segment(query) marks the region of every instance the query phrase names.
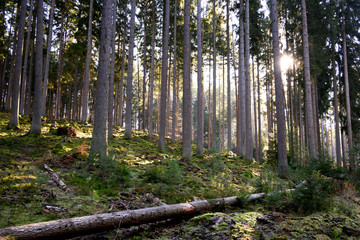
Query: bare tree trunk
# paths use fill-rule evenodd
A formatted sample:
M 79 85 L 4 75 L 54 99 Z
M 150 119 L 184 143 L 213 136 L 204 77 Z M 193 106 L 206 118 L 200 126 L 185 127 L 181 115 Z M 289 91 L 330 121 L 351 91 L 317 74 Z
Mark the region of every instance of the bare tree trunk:
M 114 112 L 114 85 L 115 65 L 115 47 L 116 29 L 116 25 L 117 7 L 116 0 L 113 6 L 112 24 L 111 47 L 111 54 L 110 71 L 109 76 L 110 74 L 109 83 L 109 91 L 108 98 L 109 96 L 108 105 L 108 138 L 109 140 L 113 138 L 113 132 Z
M 276 105 L 277 127 L 278 149 L 278 171 L 280 176 L 287 176 L 288 172 L 287 152 L 286 145 L 286 127 L 284 109 L 284 91 L 282 82 L 281 77 L 280 56 L 278 25 L 277 0 L 271 0 L 271 14 L 273 46 L 274 62 L 274 75 L 275 79 L 276 101 Z
M 144 18 L 144 46 L 143 54 L 144 58 L 143 61 L 143 68 L 144 72 L 143 74 L 142 97 L 142 128 L 145 132 L 145 126 L 146 118 L 145 114 L 146 96 L 146 70 L 147 72 L 146 64 L 147 60 L 146 51 L 146 33 L 147 27 L 145 21 L 146 21 Z
M 245 9 L 245 78 L 246 100 L 245 98 L 246 124 L 246 153 L 245 155 L 246 159 L 252 161 L 253 157 L 253 142 L 251 114 L 251 89 L 250 66 L 250 31 L 249 8 L 249 0 L 246 0 Z
M 113 12 L 116 2 L 115 0 L 103 0 L 102 19 L 101 23 L 101 27 L 99 61 L 97 83 L 96 95 L 95 108 L 94 123 L 92 139 L 90 153 L 90 155 L 94 156 L 99 153 L 100 158 L 107 156 L 107 146 L 108 138 L 107 134 L 108 126 L 107 118 L 108 114 L 109 82 L 110 56 L 112 45 L 111 47 L 112 40 L 115 36 L 114 37 L 113 30 L 112 19 L 114 15 Z
M 168 58 L 168 53 L 169 31 L 168 33 L 169 26 L 170 4 L 170 0 L 165 0 L 164 11 L 163 36 L 162 57 L 162 61 L 161 84 L 161 91 L 160 114 L 160 121 L 159 144 L 159 149 L 162 151 L 166 150 L 165 149 L 165 139 L 166 117 L 167 90 Z
M 217 65 L 216 64 L 216 9 L 215 0 L 213 0 L 213 14 L 212 18 L 213 24 L 213 69 L 213 108 L 212 129 L 212 147 L 217 150 L 217 146 L 216 141 L 217 139 L 216 116 L 216 70 Z
M 33 40 L 30 46 L 30 55 L 31 53 L 30 60 L 30 64 L 28 76 L 28 81 L 26 86 L 25 107 L 24 111 L 25 115 L 27 115 L 31 114 L 31 94 L 32 84 L 33 68 L 34 52 L 34 42 Z
M 151 50 L 151 66 L 150 73 L 149 100 L 149 117 L 148 121 L 149 127 L 149 137 L 152 138 L 153 132 L 153 98 L 154 78 L 154 74 L 155 48 L 155 24 L 156 26 L 155 19 L 155 7 L 156 3 L 154 1 L 152 4 L 152 31 Z
M 212 148 L 211 147 L 212 130 L 211 127 L 211 57 L 209 54 L 209 79 L 208 102 L 208 149 Z
M 230 35 L 229 31 L 230 31 L 229 23 L 229 19 L 230 15 L 229 10 L 230 6 L 229 5 L 229 0 L 227 0 L 226 5 L 226 14 L 227 42 L 227 127 L 228 131 L 227 138 L 227 147 L 230 152 L 232 148 L 232 126 L 231 121 L 232 123 L 231 114 L 231 98 L 230 93 L 231 95 L 230 75 L 230 62 L 231 64 L 230 57 Z
M 239 101 L 240 117 L 239 115 L 240 121 L 240 146 L 237 147 L 237 154 L 245 156 L 246 150 L 246 109 L 245 105 L 246 101 L 245 74 L 245 53 L 244 44 L 245 46 L 244 39 L 244 0 L 240 0 L 240 10 L 239 31 L 240 31 L 239 36 L 240 40 L 239 41 L 239 93 Z
M 79 58 L 77 55 L 75 65 L 74 81 L 73 98 L 73 107 L 72 116 L 72 120 L 76 121 L 78 120 L 77 118 L 78 100 L 77 95 L 78 97 L 78 62 Z
M 343 48 L 343 53 L 344 69 L 345 89 L 346 109 L 347 128 L 347 132 L 349 149 L 351 149 L 353 145 L 352 127 L 351 116 L 350 94 L 349 85 L 348 72 L 347 51 L 347 44 L 345 28 L 345 2 L 346 1 L 342 0 L 342 28 Z
M 37 24 L 36 45 L 36 49 L 35 72 L 34 96 L 33 109 L 33 115 L 30 133 L 35 134 L 41 134 L 41 112 L 42 90 L 42 85 L 43 71 L 42 67 L 43 61 L 43 21 L 42 21 L 44 13 L 43 6 L 43 0 L 37 0 Z
M 190 10 L 191 0 L 185 0 L 184 11 L 185 16 L 184 17 L 184 59 L 183 82 L 183 122 L 182 126 L 183 130 L 183 152 L 182 156 L 186 161 L 190 161 L 192 156 L 191 151 L 191 136 L 192 132 L 191 123 L 192 122 L 191 117 L 191 80 L 190 76 L 191 64 L 191 54 L 190 31 Z
M 332 63 L 333 77 L 334 101 L 333 99 L 334 107 L 334 114 L 335 128 L 335 132 L 336 152 L 336 162 L 339 167 L 340 167 L 342 163 L 341 156 L 340 140 L 339 129 L 339 116 L 338 97 L 338 91 L 336 74 L 336 70 L 335 53 L 335 44 L 336 43 L 332 42 Z
M 310 67 L 309 53 L 308 32 L 306 10 L 306 0 L 301 0 L 302 14 L 303 37 L 304 64 L 305 87 L 305 96 L 306 118 L 306 127 L 308 143 L 309 156 L 312 158 L 315 158 L 317 153 L 315 143 L 313 114 L 312 99 L 311 90 Z
M 202 38 L 201 15 L 202 11 L 201 6 L 201 1 L 199 0 L 197 2 L 197 58 L 197 82 L 198 86 L 197 97 L 197 148 L 196 152 L 201 158 L 203 155 L 203 150 L 204 140 L 203 133 L 204 129 L 203 124 L 204 120 L 203 113 L 203 88 L 202 69 L 203 65 L 202 60 Z
M 61 15 L 60 40 L 59 47 L 58 67 L 57 85 L 56 98 L 56 107 L 55 117 L 56 119 L 60 119 L 61 115 L 61 97 L 62 93 L 61 86 L 62 69 L 63 55 L 62 57 L 63 52 L 64 32 L 64 24 L 65 18 L 63 12 Z
M 252 57 L 252 61 L 253 85 L 253 98 L 254 110 L 253 108 L 254 114 L 254 128 L 255 146 L 255 158 L 256 162 L 260 162 L 259 157 L 258 139 L 257 119 L 257 115 L 256 98 L 256 93 L 255 78 L 255 74 L 254 67 L 255 63 L 254 61 L 254 57 Z M 259 96 L 258 97 L 259 99 Z
M 261 89 L 260 82 L 260 63 L 258 58 L 257 60 L 257 83 L 258 89 L 257 87 L 258 93 L 258 125 L 259 129 L 258 138 L 258 150 L 257 152 L 258 156 L 258 161 L 261 162 L 262 162 L 262 147 L 261 136 L 262 132 L 261 123 L 261 107 L 260 107 L 261 102 L 260 87 Z
M 27 11 L 27 0 L 22 0 L 21 3 L 19 26 L 19 29 L 17 41 L 16 55 L 15 64 L 15 73 L 13 81 L 12 90 L 11 112 L 10 116 L 10 120 L 8 126 L 8 128 L 18 128 L 19 122 L 19 112 L 20 90 L 22 61 L 23 55 L 22 56 L 23 45 L 24 33 L 26 13 Z
M 125 126 L 125 138 L 131 139 L 132 137 L 132 132 L 131 134 L 132 126 L 132 94 L 133 89 L 132 85 L 133 79 L 133 60 L 134 42 L 135 38 L 134 34 L 135 28 L 135 16 L 136 0 L 131 0 L 131 11 L 130 32 L 130 37 L 129 52 L 128 73 L 127 77 L 126 96 L 126 105 Z
M 32 20 L 33 10 L 34 0 L 31 0 L 30 5 L 30 10 L 28 18 L 27 31 L 27 35 L 25 47 L 24 60 L 22 76 L 21 88 L 20 95 L 20 101 L 19 114 L 24 115 L 25 102 L 26 90 L 27 76 L 28 62 L 29 52 L 30 40 L 32 25 Z
M 87 42 L 87 49 L 85 62 L 85 66 L 83 84 L 82 106 L 81 122 L 87 122 L 88 120 L 88 111 L 89 91 L 90 71 L 91 56 L 92 40 L 92 24 L 93 4 L 93 0 L 90 0 L 89 17 L 88 25 Z
M 47 39 L 47 43 L 46 58 L 44 64 L 44 79 L 42 91 L 41 113 L 42 116 L 45 115 L 46 109 L 46 103 L 48 88 L 49 75 L 50 65 L 50 60 L 51 46 L 53 30 L 54 9 L 55 5 L 55 0 L 51 0 L 51 6 L 49 20 L 49 26 Z
M 177 57 L 177 0 L 175 1 L 174 20 L 174 46 L 173 65 L 173 93 L 172 112 L 172 134 L 171 138 L 173 143 L 175 142 L 176 136 L 177 117 L 176 110 L 176 105 L 178 96 L 177 95 L 176 85 L 177 75 L 176 65 Z

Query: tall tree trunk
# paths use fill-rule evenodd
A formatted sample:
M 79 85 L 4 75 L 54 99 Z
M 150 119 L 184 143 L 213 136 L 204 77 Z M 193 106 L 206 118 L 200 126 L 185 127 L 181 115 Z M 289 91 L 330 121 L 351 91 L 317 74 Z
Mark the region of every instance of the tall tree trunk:
M 108 140 L 107 133 L 108 128 L 107 124 L 108 106 L 109 80 L 110 58 L 111 48 L 112 38 L 114 38 L 112 23 L 113 13 L 113 8 L 115 7 L 116 1 L 114 0 L 103 0 L 102 18 L 101 25 L 100 46 L 99 59 L 98 74 L 96 92 L 95 111 L 93 132 L 91 145 L 90 154 L 94 156 L 98 153 L 101 159 L 107 155 L 107 144 Z
M 257 150 L 258 157 L 258 161 L 261 162 L 262 162 L 262 146 L 261 137 L 262 131 L 261 124 L 261 102 L 260 87 L 261 89 L 260 82 L 260 63 L 258 58 L 257 60 L 257 78 L 258 102 L 258 126 L 259 130 L 258 135 L 258 152 Z
M 33 40 L 30 46 L 30 51 L 29 51 L 31 55 L 30 58 L 30 63 L 28 77 L 28 81 L 26 86 L 25 107 L 24 111 L 25 115 L 27 115 L 31 114 L 31 97 L 32 81 L 33 71 L 34 53 L 34 42 Z M 35 32 L 35 29 L 34 30 Z
M 18 35 L 16 52 L 15 69 L 15 73 L 13 81 L 12 92 L 11 110 L 10 119 L 8 126 L 8 128 L 17 128 L 19 124 L 19 112 L 20 90 L 22 61 L 23 55 L 22 55 L 24 35 L 25 21 L 27 9 L 27 0 L 22 0 L 21 3 L 20 17 L 19 24 L 19 30 Z
M 308 32 L 307 20 L 306 11 L 306 0 L 301 0 L 302 14 L 303 37 L 304 66 L 305 86 L 305 97 L 306 119 L 306 127 L 308 143 L 309 156 L 312 158 L 315 158 L 317 153 L 315 143 L 313 113 L 312 99 L 311 90 L 310 67 L 309 51 Z
M 58 67 L 57 85 L 56 98 L 56 108 L 55 117 L 56 119 L 60 119 L 61 115 L 61 98 L 62 92 L 61 85 L 62 69 L 63 63 L 62 65 L 63 59 L 63 52 L 64 32 L 64 26 L 65 18 L 63 12 L 61 15 L 60 40 L 59 47 Z
M 0 60 L 1 61 L 0 72 L 0 111 L 4 110 L 3 109 L 3 94 L 5 79 L 5 75 L 7 62 L 8 58 L 8 53 L 5 58 L 5 59 Z
M 282 82 L 281 77 L 280 56 L 278 25 L 277 0 L 271 0 L 271 14 L 273 46 L 274 62 L 274 75 L 275 79 L 276 101 L 277 130 L 278 148 L 278 172 L 280 176 L 287 176 L 288 172 L 287 152 L 286 145 L 286 127 L 284 109 L 284 91 Z
M 259 162 L 259 154 L 258 141 L 258 136 L 257 119 L 257 113 L 256 98 L 256 94 L 255 77 L 255 72 L 254 67 L 255 63 L 254 61 L 254 57 L 252 57 L 252 69 L 253 77 L 252 75 L 253 81 L 253 98 L 254 110 L 253 108 L 254 114 L 254 125 L 255 149 L 255 158 L 256 162 Z M 258 97 L 259 99 L 259 96 Z
M 185 0 L 184 11 L 185 16 L 184 17 L 184 59 L 183 82 L 183 122 L 182 126 L 183 130 L 183 151 L 182 156 L 186 161 L 190 161 L 192 156 L 191 151 L 191 137 L 192 133 L 191 122 L 192 122 L 191 117 L 191 80 L 190 76 L 191 72 L 190 73 L 191 65 L 191 54 L 190 31 L 190 12 L 191 0 Z
M 30 5 L 30 10 L 28 18 L 27 31 L 27 35 L 25 47 L 24 60 L 22 76 L 21 88 L 20 93 L 20 101 L 19 114 L 24 115 L 25 101 L 26 90 L 27 76 L 28 63 L 29 49 L 31 32 L 32 26 L 31 28 L 32 23 L 32 19 L 33 11 L 34 0 L 31 0 Z
M 334 113 L 335 129 L 336 157 L 336 162 L 339 167 L 341 167 L 342 162 L 341 155 L 340 143 L 339 126 L 339 116 L 338 97 L 338 91 L 336 75 L 336 71 L 335 52 L 335 44 L 336 43 L 332 42 L 332 63 L 333 77 L 334 101 L 333 99 L 334 109 Z
M 153 98 L 154 78 L 154 74 L 155 48 L 155 29 L 156 25 L 155 18 L 155 7 L 156 3 L 155 0 L 152 4 L 152 31 L 151 50 L 151 62 L 149 91 L 149 114 L 148 118 L 149 130 L 149 137 L 152 138 L 153 132 Z
M 146 74 L 147 68 L 146 61 L 147 63 L 146 48 L 146 34 L 147 26 L 145 22 L 146 21 L 144 18 L 144 46 L 143 55 L 144 57 L 143 62 L 144 60 L 143 67 L 144 72 L 143 75 L 143 83 L 142 88 L 143 86 L 142 97 L 142 129 L 145 130 L 146 117 L 145 112 L 146 98 Z
M 85 62 L 85 66 L 83 84 L 82 106 L 81 122 L 87 122 L 88 118 L 88 110 L 89 92 L 90 72 L 91 55 L 92 41 L 92 24 L 93 4 L 93 0 L 90 0 L 89 17 L 88 25 L 87 42 L 87 49 Z
M 210 149 L 212 144 L 211 138 L 212 134 L 211 121 L 211 57 L 209 54 L 209 79 L 208 102 L 208 149 Z
M 204 120 L 203 113 L 203 91 L 202 68 L 203 65 L 202 60 L 202 38 L 201 15 L 202 11 L 201 6 L 201 0 L 197 0 L 197 55 L 197 82 L 198 86 L 197 97 L 197 148 L 196 152 L 201 158 L 203 155 L 203 151 L 204 139 L 203 134 L 204 128 L 203 124 Z
M 170 4 L 170 0 L 166 0 L 165 2 L 164 9 L 163 37 L 162 56 L 162 61 L 161 84 L 161 91 L 160 114 L 160 121 L 159 144 L 159 149 L 162 151 L 166 150 L 165 149 L 165 141 L 166 115 L 167 91 L 168 57 L 168 53 L 169 31 L 168 33 L 169 26 Z
M 245 157 L 248 161 L 253 159 L 253 142 L 251 114 L 251 89 L 250 66 L 250 31 L 249 8 L 249 0 L 246 0 L 245 9 L 245 78 L 246 100 L 245 98 L 246 124 L 246 152 Z
M 51 0 L 51 6 L 49 20 L 49 26 L 47 39 L 47 43 L 46 58 L 44 64 L 44 79 L 42 91 L 41 113 L 41 115 L 45 115 L 46 109 L 46 103 L 48 88 L 49 75 L 50 65 L 50 60 L 51 46 L 53 30 L 54 9 L 55 5 L 55 0 Z
M 176 106 L 178 96 L 177 95 L 176 85 L 177 75 L 176 63 L 177 59 L 177 0 L 175 0 L 174 20 L 174 46 L 173 65 L 173 93 L 172 112 L 172 134 L 171 138 L 173 143 L 175 142 L 176 136 L 177 117 L 176 110 L 177 104 Z
M 353 145 L 352 127 L 351 116 L 350 94 L 349 87 L 348 71 L 347 52 L 347 43 L 345 27 L 345 2 L 346 1 L 342 0 L 342 29 L 343 47 L 343 51 L 344 71 L 345 89 L 346 109 L 347 130 L 347 132 L 349 149 L 351 149 Z
M 230 62 L 231 64 L 230 55 L 230 34 L 229 19 L 230 15 L 229 8 L 230 8 L 229 4 L 229 0 L 227 0 L 226 5 L 226 11 L 227 15 L 226 19 L 227 37 L 227 127 L 228 131 L 227 138 L 227 147 L 230 152 L 232 148 L 232 131 L 231 106 L 231 98 L 230 93 L 231 95 L 230 70 Z
M 212 147 L 217 150 L 217 146 L 216 142 L 217 138 L 216 117 L 216 66 L 217 68 L 216 61 L 216 8 L 215 1 L 217 0 L 213 0 L 213 14 L 212 18 L 213 24 L 213 30 L 212 28 L 213 34 L 212 32 L 213 36 L 213 105 L 212 128 Z
M 113 10 L 112 8 L 113 13 L 112 18 L 112 22 L 111 43 L 111 54 L 110 71 L 109 76 L 110 74 L 109 81 L 109 91 L 108 98 L 109 96 L 108 105 L 108 138 L 109 140 L 113 138 L 113 132 L 114 112 L 114 85 L 115 65 L 115 47 L 116 29 L 116 25 L 117 7 L 116 0 L 113 4 Z
M 133 60 L 134 42 L 135 38 L 134 34 L 135 28 L 135 16 L 136 0 L 131 0 L 131 11 L 130 32 L 130 41 L 129 45 L 128 72 L 127 78 L 126 95 L 126 105 L 125 126 L 125 138 L 131 139 L 132 137 L 131 131 L 132 129 L 132 94 L 133 89 L 132 85 L 133 79 Z
M 246 134 L 246 124 L 245 126 L 246 118 L 246 112 L 245 101 L 246 97 L 245 88 L 245 55 L 244 44 L 245 46 L 244 39 L 244 0 L 240 0 L 240 9 L 239 30 L 240 32 L 239 35 L 239 88 L 238 92 L 239 92 L 239 104 L 240 113 L 239 111 L 240 116 L 238 116 L 240 119 L 240 135 L 239 133 L 240 139 L 240 144 L 237 148 L 237 154 L 245 156 L 246 150 L 245 146 Z
M 73 107 L 72 116 L 72 120 L 77 121 L 77 114 L 78 102 L 77 98 L 78 94 L 78 64 L 79 58 L 78 56 L 76 57 L 75 66 L 74 81 L 73 98 Z
M 223 67 L 222 90 L 222 108 L 221 112 L 222 118 L 222 135 L 221 148 L 221 152 L 222 152 L 224 148 L 225 136 L 225 58 L 223 55 Z
M 43 71 L 42 67 L 43 61 L 43 21 L 42 21 L 44 13 L 43 6 L 43 0 L 37 0 L 37 25 L 36 44 L 36 48 L 35 71 L 35 75 L 34 94 L 33 111 L 33 115 L 30 133 L 35 134 L 41 134 L 41 112 L 42 90 L 42 85 Z

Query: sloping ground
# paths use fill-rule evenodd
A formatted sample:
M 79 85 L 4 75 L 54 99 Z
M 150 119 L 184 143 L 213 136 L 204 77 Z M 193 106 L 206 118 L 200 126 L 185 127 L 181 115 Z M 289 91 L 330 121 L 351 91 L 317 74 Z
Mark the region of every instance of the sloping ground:
M 109 143 L 109 158 L 105 160 L 88 157 L 91 138 L 92 125 L 44 120 L 42 136 L 26 135 L 30 128 L 29 118 L 20 118 L 21 125 L 19 130 L 6 130 L 9 114 L 0 113 L 0 227 L 12 226 L 43 221 L 154 206 L 190 201 L 196 199 L 208 199 L 232 196 L 243 196 L 249 193 L 277 191 L 286 188 L 291 188 L 297 183 L 296 179 L 289 181 L 279 179 L 269 166 L 247 162 L 229 152 L 217 154 L 207 152 L 204 158 L 194 157 L 192 162 L 184 162 L 181 158 L 181 145 L 179 141 L 172 145 L 167 138 L 167 152 L 159 152 L 157 148 L 157 138 L 149 139 L 144 132 L 134 131 L 132 140 L 122 139 L 123 129 L 115 128 L 115 136 Z M 304 216 L 292 215 L 293 208 L 282 199 L 271 198 L 252 206 L 246 205 L 246 198 L 241 208 L 225 209 L 223 213 L 209 213 L 179 222 L 164 222 L 160 224 L 150 224 L 87 237 L 95 239 L 104 238 L 155 239 L 328 239 L 357 239 L 356 232 L 350 232 L 360 228 L 360 201 L 351 189 L 335 200 L 331 211 Z M 73 191 L 65 193 L 56 186 L 44 169 L 43 163 L 48 164 Z M 76 129 L 78 137 L 56 136 L 56 129 L 60 126 L 70 126 Z M 270 211 L 280 211 L 284 213 Z

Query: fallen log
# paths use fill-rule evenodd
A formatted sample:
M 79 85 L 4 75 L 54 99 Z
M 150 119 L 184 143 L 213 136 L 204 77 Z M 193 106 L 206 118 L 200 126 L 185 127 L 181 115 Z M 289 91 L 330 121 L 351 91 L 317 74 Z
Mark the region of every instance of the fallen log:
M 44 164 L 44 167 L 45 169 L 49 174 L 51 178 L 59 187 L 61 189 L 66 192 L 71 192 L 71 189 L 67 187 L 67 186 L 60 178 L 57 173 L 46 164 Z
M 61 239 L 108 230 L 143 224 L 190 215 L 194 215 L 207 212 L 219 208 L 236 204 L 240 202 L 238 197 L 234 196 L 233 197 L 221 198 L 209 200 L 203 200 L 177 204 L 133 210 L 101 214 L 50 221 L 13 227 L 8 227 L 0 229 L 0 236 L 9 236 L 14 237 L 17 239 L 38 239 L 61 238 Z M 264 197 L 267 193 L 258 193 L 247 196 L 248 201 L 254 201 Z M 295 189 L 289 189 L 286 191 L 292 191 Z

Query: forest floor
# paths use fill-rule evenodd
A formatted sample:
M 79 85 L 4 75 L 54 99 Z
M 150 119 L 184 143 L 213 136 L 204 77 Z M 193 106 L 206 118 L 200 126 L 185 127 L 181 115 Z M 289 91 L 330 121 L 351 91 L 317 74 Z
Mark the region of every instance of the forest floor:
M 330 199 L 321 199 L 328 202 L 324 210 L 306 214 L 306 208 L 301 208 L 293 202 L 291 194 L 274 194 L 254 203 L 246 203 L 246 195 L 252 193 L 280 191 L 294 186 L 303 180 L 298 172 L 293 170 L 288 180 L 279 179 L 272 165 L 246 161 L 230 152 L 216 153 L 209 151 L 201 158 L 194 156 L 192 162 L 184 162 L 181 157 L 181 142 L 171 143 L 171 139 L 166 139 L 167 152 L 159 152 L 157 145 L 157 136 L 150 140 L 143 131 L 133 131 L 133 140 L 123 139 L 123 129 L 114 127 L 114 137 L 109 143 L 109 157 L 105 160 L 89 157 L 88 153 L 90 149 L 92 124 L 71 123 L 43 119 L 43 134 L 39 136 L 27 134 L 30 128 L 29 117 L 20 117 L 20 129 L 10 131 L 6 128 L 10 114 L 0 112 L 0 228 L 57 219 L 142 208 L 191 201 L 198 199 L 209 199 L 232 196 L 239 196 L 243 201 L 241 205 L 222 209 L 218 211 L 184 219 L 177 219 L 116 230 L 104 233 L 86 236 L 78 239 L 320 239 L 360 239 L 360 194 L 351 183 L 344 183 L 341 192 L 338 188 L 334 188 Z M 48 165 L 56 172 L 72 191 L 64 192 L 51 180 L 44 168 L 44 164 Z M 70 126 L 76 129 L 77 137 L 56 136 L 56 129 L 60 126 Z

